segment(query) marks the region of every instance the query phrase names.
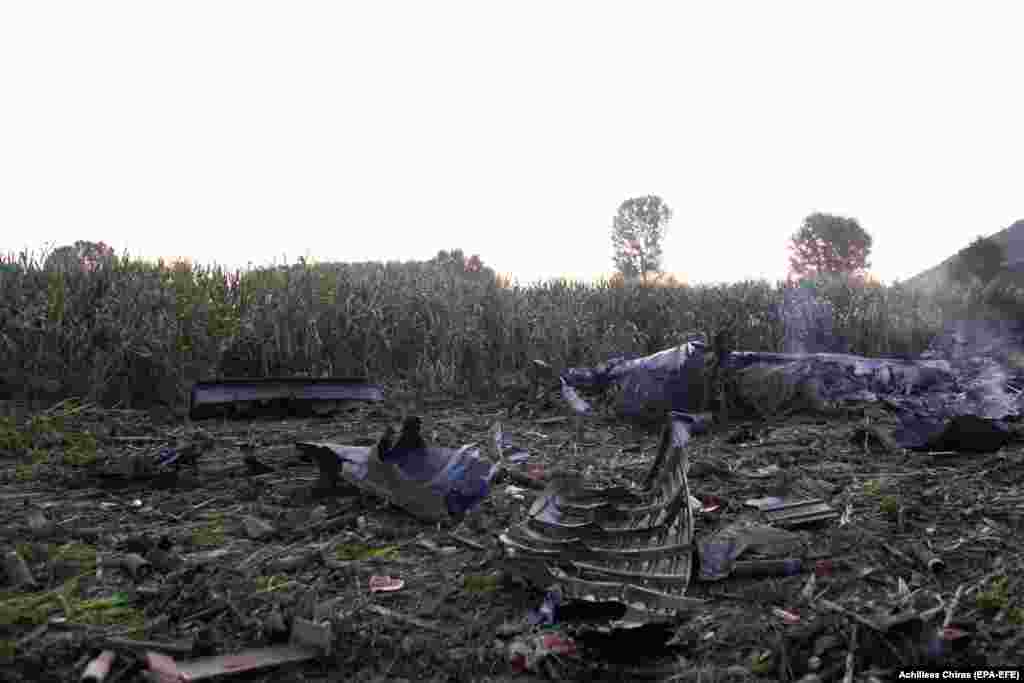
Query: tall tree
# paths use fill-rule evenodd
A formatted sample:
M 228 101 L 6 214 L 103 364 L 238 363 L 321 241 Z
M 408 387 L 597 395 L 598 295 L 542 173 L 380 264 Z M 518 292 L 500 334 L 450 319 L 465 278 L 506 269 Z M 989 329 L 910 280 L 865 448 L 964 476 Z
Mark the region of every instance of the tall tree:
M 801 277 L 818 273 L 856 273 L 870 267 L 868 260 L 872 245 L 872 238 L 855 219 L 822 213 L 814 213 L 805 218 L 801 227 L 790 239 L 790 266 L 792 274 Z
M 645 279 L 649 273 L 661 272 L 662 243 L 667 224 L 672 218 L 672 211 L 660 196 L 652 195 L 646 196 L 628 199 L 621 204 L 614 219 L 612 229 L 613 261 L 618 272 L 628 279 L 638 277 Z
M 951 274 L 954 280 L 963 283 L 968 283 L 972 278 L 976 278 L 986 285 L 997 276 L 1004 266 L 1006 258 L 1005 249 L 1001 244 L 989 238 L 983 237 L 978 237 L 967 247 L 958 253 L 952 265 Z

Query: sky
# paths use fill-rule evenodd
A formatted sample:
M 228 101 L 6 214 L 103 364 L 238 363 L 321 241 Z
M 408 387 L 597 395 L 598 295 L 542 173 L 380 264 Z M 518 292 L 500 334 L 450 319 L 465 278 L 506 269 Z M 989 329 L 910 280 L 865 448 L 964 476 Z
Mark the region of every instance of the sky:
M 861 2 L 506 2 L 277 2 L 212 0 L 163 3 L 133 2 L 3 2 L 0 10 L 0 250 L 61 246 L 81 239 L 104 242 L 140 258 L 177 257 L 231 266 L 292 262 L 302 255 L 320 261 L 417 260 L 457 247 L 525 283 L 548 277 L 594 278 L 612 273 L 610 228 L 622 200 L 651 193 L 662 196 L 674 212 L 664 243 L 664 269 L 691 283 L 785 277 L 788 239 L 808 214 L 819 211 L 853 217 L 873 236 L 872 273 L 886 283 L 935 265 L 979 235 L 991 234 L 1024 217 L 1024 93 L 1019 35 L 1024 9 L 1019 3 Z

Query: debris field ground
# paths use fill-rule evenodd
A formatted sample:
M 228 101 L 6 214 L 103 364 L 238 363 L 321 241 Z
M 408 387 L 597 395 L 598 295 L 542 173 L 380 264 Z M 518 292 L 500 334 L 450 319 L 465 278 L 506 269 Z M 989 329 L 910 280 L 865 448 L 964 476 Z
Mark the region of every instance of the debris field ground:
M 330 417 L 189 422 L 152 413 L 81 407 L 36 434 L 31 456 L 13 453 L 10 434 L 0 434 L 4 485 L 0 495 L 6 579 L 0 598 L 0 681 L 77 681 L 88 663 L 105 649 L 118 653 L 106 682 L 144 680 L 146 651 L 162 652 L 180 661 L 278 643 L 297 619 L 330 620 L 329 647 L 322 656 L 252 673 L 227 673 L 226 681 L 494 681 L 557 678 L 572 680 L 797 680 L 810 674 L 821 679 L 884 680 L 901 666 L 1004 668 L 1024 662 L 1021 529 L 1024 446 L 1016 441 L 994 454 L 921 454 L 895 449 L 874 436 L 894 424 L 883 410 L 871 406 L 838 416 L 731 422 L 689 442 L 689 488 L 705 507 L 696 517 L 696 542 L 755 512 L 745 501 L 769 496 L 821 498 L 841 515 L 817 527 L 800 528 L 808 570 L 791 576 L 747 576 L 691 585 L 687 595 L 707 600 L 701 610 L 681 616 L 669 650 L 632 657 L 639 648 L 626 636 L 580 641 L 576 653 L 550 656 L 528 673 L 513 670 L 509 644 L 541 629 L 558 632 L 564 625 L 531 626 L 529 617 L 545 596 L 505 571 L 499 534 L 522 520 L 539 488 L 566 472 L 580 473 L 590 484 L 641 484 L 658 446 L 658 429 L 638 427 L 598 412 L 579 433 L 563 407 L 425 399 L 420 413 L 427 442 L 453 447 L 476 442 L 486 455 L 494 423 L 528 455 L 499 474 L 488 497 L 455 527 L 427 523 L 355 489 L 319 490 L 317 468 L 294 448 L 300 440 L 371 446 L 403 413 L 390 403 L 348 406 Z M 171 445 L 207 448 L 194 467 L 147 473 L 131 463 Z M 65 457 L 85 432 L 96 438 L 95 462 Z M 370 592 L 371 576 L 398 579 L 397 590 Z M 114 559 L 135 553 L 151 561 L 145 567 Z M 13 552 L 23 559 L 30 578 L 11 567 Z

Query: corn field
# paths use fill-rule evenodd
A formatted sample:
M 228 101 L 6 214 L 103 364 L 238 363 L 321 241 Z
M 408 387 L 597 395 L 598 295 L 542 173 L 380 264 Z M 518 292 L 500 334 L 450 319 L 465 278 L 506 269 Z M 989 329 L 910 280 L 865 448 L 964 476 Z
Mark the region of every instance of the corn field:
M 0 392 L 35 398 L 83 397 L 107 406 L 136 407 L 159 404 L 179 407 L 193 381 L 219 376 L 248 377 L 301 374 L 366 376 L 375 381 L 456 395 L 494 395 L 500 377 L 523 371 L 532 359 L 544 359 L 556 368 L 592 364 L 612 354 L 653 352 L 678 343 L 697 332 L 709 339 L 726 326 L 733 330 L 736 349 L 779 350 L 786 331 L 780 309 L 788 284 L 752 281 L 710 286 L 662 286 L 603 281 L 593 284 L 556 280 L 525 287 L 428 263 L 293 264 L 230 271 L 218 266 L 153 263 L 122 257 L 82 266 L 45 264 L 42 258 L 23 253 L 0 257 Z M 922 351 L 945 319 L 968 306 L 970 293 L 950 291 L 942 301 L 895 287 L 822 279 L 815 283 L 817 294 L 833 304 L 835 333 L 846 340 L 851 354 L 912 354 Z

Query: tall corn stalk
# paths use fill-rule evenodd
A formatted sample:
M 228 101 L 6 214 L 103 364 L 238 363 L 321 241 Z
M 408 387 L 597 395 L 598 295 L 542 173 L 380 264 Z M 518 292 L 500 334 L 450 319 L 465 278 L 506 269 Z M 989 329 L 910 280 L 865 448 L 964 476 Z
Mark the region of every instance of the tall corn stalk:
M 295 264 L 228 271 L 218 266 L 149 263 L 124 257 L 95 269 L 46 269 L 43 259 L 24 254 L 0 257 L 0 366 L 8 372 L 60 384 L 62 390 L 107 403 L 140 404 L 182 394 L 195 379 L 230 373 L 229 357 L 242 358 L 255 375 L 287 373 L 362 375 L 432 391 L 494 393 L 498 375 L 522 371 L 536 358 L 560 367 L 595 363 L 612 354 L 643 354 L 681 342 L 697 331 L 710 341 L 722 328 L 731 330 L 736 348 L 779 351 L 786 323 L 779 313 L 786 284 L 757 281 L 697 286 L 602 281 L 589 284 L 558 279 L 526 287 L 467 276 L 426 263 Z M 969 307 L 971 292 L 951 292 L 936 300 L 903 289 L 843 282 L 821 282 L 817 291 L 835 305 L 837 331 L 849 341 L 851 353 L 920 353 L 946 317 Z M 1000 289 L 998 297 L 1016 296 Z

